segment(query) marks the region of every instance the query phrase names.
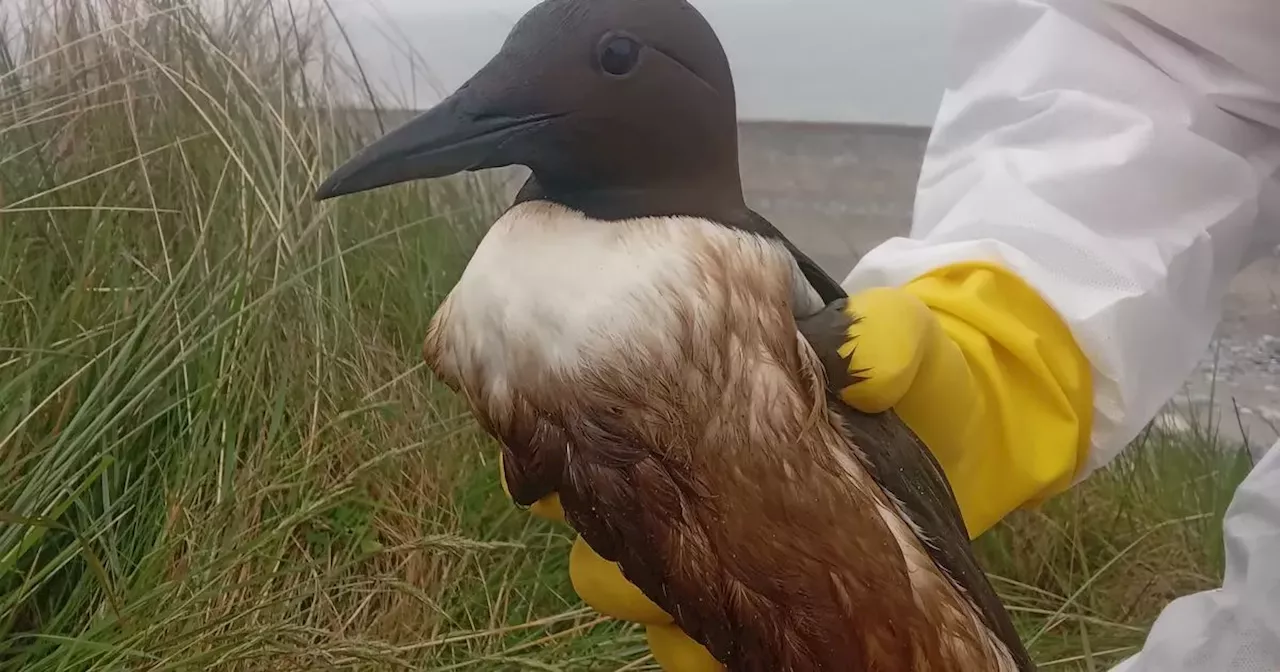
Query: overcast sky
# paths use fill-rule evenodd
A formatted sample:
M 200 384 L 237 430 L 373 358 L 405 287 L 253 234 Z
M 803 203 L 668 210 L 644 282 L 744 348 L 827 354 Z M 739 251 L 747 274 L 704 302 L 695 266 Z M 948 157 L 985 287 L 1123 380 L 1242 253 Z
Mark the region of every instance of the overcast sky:
M 742 118 L 930 125 L 942 91 L 946 33 L 946 0 L 691 0 L 716 28 L 733 64 Z M 440 99 L 439 90 L 457 87 L 493 55 L 514 23 L 537 0 L 335 0 L 336 7 L 363 63 L 387 93 L 395 93 L 417 107 L 427 107 Z

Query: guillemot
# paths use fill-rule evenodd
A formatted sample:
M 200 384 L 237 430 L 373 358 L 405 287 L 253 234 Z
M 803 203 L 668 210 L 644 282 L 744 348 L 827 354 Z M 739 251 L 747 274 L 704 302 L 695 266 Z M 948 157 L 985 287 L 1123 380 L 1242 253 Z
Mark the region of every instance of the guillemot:
M 467 400 L 477 421 L 502 444 L 504 476 L 512 498 L 524 507 L 558 494 L 570 526 L 730 670 L 1020 671 L 1034 669 L 1003 606 L 975 560 L 953 495 L 932 455 L 892 412 L 868 416 L 848 408 L 832 394 L 828 380 L 851 375 L 834 351 L 849 338 L 843 289 L 745 202 L 739 174 L 736 101 L 729 62 L 710 24 L 685 0 L 544 0 L 518 21 L 495 58 L 443 102 L 369 145 L 332 174 L 316 192 L 320 200 L 409 181 L 515 164 L 532 170 L 510 208 L 492 225 L 430 323 L 423 354 L 434 374 Z

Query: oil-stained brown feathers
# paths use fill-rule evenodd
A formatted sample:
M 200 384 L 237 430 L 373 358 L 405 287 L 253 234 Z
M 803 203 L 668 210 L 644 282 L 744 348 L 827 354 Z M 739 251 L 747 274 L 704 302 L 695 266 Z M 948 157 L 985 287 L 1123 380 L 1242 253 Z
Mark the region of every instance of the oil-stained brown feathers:
M 929 552 L 936 564 L 965 589 L 988 627 L 1005 643 L 1021 670 L 1025 672 L 1035 668 L 1004 606 L 975 558 L 957 501 L 944 473 L 931 452 L 893 411 L 877 414 L 862 413 L 843 403 L 833 394 L 829 402 L 832 409 L 844 417 L 846 428 L 868 462 L 869 472 L 884 489 L 898 500 L 904 511 L 922 532 Z M 834 353 L 846 341 L 850 323 L 860 318 L 849 316 L 845 309 L 846 300 L 840 299 L 831 303 L 820 313 L 799 321 L 801 332 L 821 358 L 831 389 L 839 389 L 860 382 L 868 372 L 850 372 L 848 364 Z
M 601 556 L 619 563 L 625 575 L 734 672 L 861 670 L 913 672 L 970 669 L 990 650 L 975 630 L 940 621 L 941 604 L 958 602 L 949 588 L 921 594 L 914 588 L 894 535 L 881 512 L 898 506 L 879 489 L 885 488 L 931 537 L 927 552 L 978 601 L 984 618 L 1021 660 L 1021 646 L 1004 631 L 1008 619 L 973 560 L 946 484 L 925 450 L 895 417 L 854 414 L 827 394 L 819 364 L 797 333 L 782 275 L 741 268 L 728 252 L 708 245 L 699 260 L 704 295 L 682 307 L 676 343 L 637 341 L 617 357 L 593 362 L 569 380 L 542 371 L 512 372 L 524 385 L 495 394 L 478 374 L 455 381 L 488 431 L 504 444 L 507 481 L 517 502 L 526 505 L 557 491 L 570 523 Z M 434 330 L 425 346 L 429 365 L 440 372 L 438 335 Z M 880 487 L 848 466 L 851 459 L 863 460 Z M 659 288 L 675 301 L 688 300 L 689 288 Z

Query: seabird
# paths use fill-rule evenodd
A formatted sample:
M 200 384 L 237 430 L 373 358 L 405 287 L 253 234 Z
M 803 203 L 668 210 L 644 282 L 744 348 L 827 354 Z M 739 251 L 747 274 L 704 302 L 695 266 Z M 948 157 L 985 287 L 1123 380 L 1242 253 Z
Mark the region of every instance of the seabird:
M 446 100 L 364 148 L 322 183 L 316 198 L 325 199 L 409 181 L 519 164 L 532 171 L 510 208 L 492 225 L 431 322 L 423 351 L 430 369 L 468 402 L 477 421 L 502 444 L 504 477 L 514 500 L 525 507 L 558 493 L 568 524 L 731 671 L 1020 671 L 1034 668 L 1006 612 L 976 561 L 950 487 L 929 452 L 893 413 L 862 415 L 838 401 L 828 380 L 851 375 L 834 352 L 850 333 L 841 287 L 745 202 L 739 174 L 736 105 L 730 66 L 718 38 L 703 16 L 684 0 L 545 0 L 523 16 L 493 59 Z

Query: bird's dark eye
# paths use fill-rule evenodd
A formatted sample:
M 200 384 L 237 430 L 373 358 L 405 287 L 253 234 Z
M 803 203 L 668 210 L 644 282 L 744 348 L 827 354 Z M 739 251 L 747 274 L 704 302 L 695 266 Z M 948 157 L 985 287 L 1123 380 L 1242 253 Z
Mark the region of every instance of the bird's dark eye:
M 642 46 L 637 40 L 623 35 L 609 35 L 602 40 L 599 50 L 599 62 L 602 69 L 608 74 L 619 77 L 625 76 L 631 73 L 639 62 Z

